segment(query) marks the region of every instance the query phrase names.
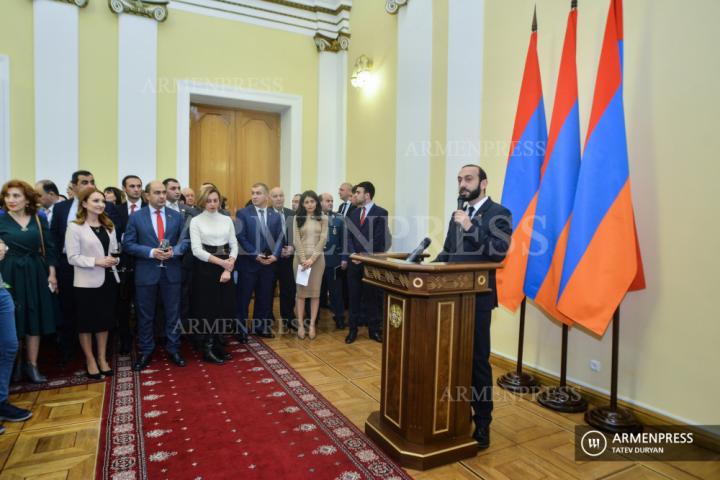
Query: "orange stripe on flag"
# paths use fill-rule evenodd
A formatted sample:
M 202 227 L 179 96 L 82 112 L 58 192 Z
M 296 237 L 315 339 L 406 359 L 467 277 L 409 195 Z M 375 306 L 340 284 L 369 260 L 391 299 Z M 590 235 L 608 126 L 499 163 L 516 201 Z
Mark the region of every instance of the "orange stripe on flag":
M 546 276 L 534 300 L 535 304 L 540 307 L 550 316 L 563 323 L 569 325 L 573 325 L 573 320 L 558 310 L 556 304 L 562 272 L 566 249 L 569 231 L 569 226 L 572 219 L 572 214 L 569 219 L 557 240 L 553 260 Z
M 523 289 L 525 278 L 526 267 L 530 246 L 537 201 L 537 192 L 528 206 L 527 210 L 514 231 L 511 238 L 511 244 L 503 264 L 503 268 L 497 270 L 496 279 L 498 302 L 503 306 L 513 312 L 517 310 L 525 296 Z
M 578 323 L 599 335 L 603 335 L 612 318 L 614 311 L 621 302 L 638 272 L 638 253 L 634 222 L 627 220 L 627 212 L 632 212 L 632 204 L 629 181 L 627 181 L 601 222 L 565 289 L 558 305 L 559 309 Z

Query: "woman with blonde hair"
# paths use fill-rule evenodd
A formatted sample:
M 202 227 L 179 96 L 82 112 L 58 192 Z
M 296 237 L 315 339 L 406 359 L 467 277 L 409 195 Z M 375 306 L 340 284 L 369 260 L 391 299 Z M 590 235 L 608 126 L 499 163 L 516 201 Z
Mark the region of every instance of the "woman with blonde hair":
M 43 383 L 48 380 L 38 371 L 37 362 L 41 335 L 55 333 L 55 310 L 52 294 L 57 291 L 57 282 L 55 270 L 56 254 L 46 217 L 38 214 L 39 195 L 33 187 L 26 182 L 19 180 L 10 180 L 2 187 L 0 205 L 4 212 L 0 217 L 0 237 L 7 247 L 5 258 L 0 264 L 0 271 L 3 281 L 7 283 L 15 305 L 15 317 L 17 336 L 25 339 L 27 361 L 20 370 L 34 383 Z
M 74 268 L 74 292 L 77 309 L 76 323 L 80 344 L 86 359 L 87 374 L 90 378 L 99 379 L 104 375 L 111 376 L 113 372 L 106 358 L 108 332 L 117 325 L 115 311 L 119 278 L 116 267 L 120 253 L 115 232 L 115 226 L 105 212 L 105 198 L 103 192 L 94 188 L 81 191 L 78 198 L 78 209 L 76 219 L 68 224 L 65 240 L 65 244 L 68 261 Z M 93 354 L 92 341 L 93 334 L 97 344 L 97 356 Z

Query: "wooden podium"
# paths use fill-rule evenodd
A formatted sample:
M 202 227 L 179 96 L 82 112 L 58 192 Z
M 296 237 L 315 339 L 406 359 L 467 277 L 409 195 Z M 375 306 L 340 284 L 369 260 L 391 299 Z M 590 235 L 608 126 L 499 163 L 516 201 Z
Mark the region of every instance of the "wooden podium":
M 384 291 L 382 365 L 380 410 L 372 413 L 365 423 L 365 433 L 386 452 L 403 466 L 419 470 L 432 468 L 476 455 L 479 446 L 472 437 L 473 428 L 470 409 L 475 297 L 476 293 L 489 292 L 489 272 L 501 266 L 494 263 L 446 263 L 414 264 L 403 261 L 405 254 L 381 254 L 377 255 L 352 255 L 351 259 L 363 261 L 364 281 Z

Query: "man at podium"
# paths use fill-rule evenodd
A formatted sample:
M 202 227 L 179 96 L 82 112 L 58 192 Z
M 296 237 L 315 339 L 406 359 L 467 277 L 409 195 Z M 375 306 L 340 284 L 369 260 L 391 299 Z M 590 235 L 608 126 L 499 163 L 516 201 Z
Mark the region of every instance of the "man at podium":
M 469 164 L 462 167 L 457 177 L 459 194 L 458 209 L 452 215 L 443 248 L 435 261 L 452 263 L 467 262 L 502 262 L 508 250 L 512 233 L 512 221 L 510 211 L 486 196 L 488 180 L 485 171 L 477 165 Z M 489 360 L 490 352 L 490 328 L 491 312 L 497 305 L 495 270 L 488 275 L 490 292 L 476 295 L 472 379 L 473 392 L 471 403 L 474 412 L 473 419 L 476 427 L 473 436 L 482 449 L 489 446 L 489 428 L 493 406 L 492 397 L 492 374 Z

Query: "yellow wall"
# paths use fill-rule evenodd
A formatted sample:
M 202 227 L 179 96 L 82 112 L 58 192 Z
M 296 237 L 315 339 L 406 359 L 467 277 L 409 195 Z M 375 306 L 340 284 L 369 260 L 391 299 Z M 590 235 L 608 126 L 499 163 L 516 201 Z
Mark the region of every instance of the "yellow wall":
M 720 136 L 716 134 L 719 97 L 716 78 L 720 72 L 720 58 L 712 41 L 720 6 L 715 0 L 694 1 L 692 7 L 672 0 L 636 0 L 625 2 L 625 106 L 633 196 L 648 286 L 645 291 L 628 295 L 621 309 L 619 394 L 658 411 L 699 424 L 716 424 L 720 419 L 714 401 L 720 394 L 720 383 L 716 381 L 715 367 L 720 361 L 720 324 L 716 318 L 713 298 L 720 261 L 708 244 L 720 234 L 716 222 L 716 186 L 720 168 L 713 155 L 720 147 Z M 506 142 L 510 139 L 527 44 L 534 0 L 487 0 L 486 5 L 484 82 L 482 134 L 483 142 Z M 583 142 L 589 116 L 598 59 L 609 1 L 580 2 L 578 17 L 578 54 L 579 104 Z M 539 53 L 548 126 L 569 5 L 566 0 L 538 0 Z M 609 389 L 611 332 L 599 339 L 576 327 L 570 332 L 569 376 L 599 388 Z M 525 357 L 528 363 L 550 371 L 559 372 L 560 328 L 532 307 L 528 309 Z M 495 351 L 514 358 L 517 346 L 517 317 L 499 309 L 493 321 L 492 340 Z M 482 160 L 491 181 L 490 194 L 500 199 L 506 155 L 485 150 Z M 602 361 L 602 372 L 594 373 L 588 368 L 591 358 Z
M 311 37 L 237 22 L 172 10 L 167 22 L 159 25 L 158 48 L 158 176 L 174 175 L 176 170 L 176 97 L 175 80 L 192 79 L 197 81 L 260 90 L 269 90 L 301 95 L 303 99 L 303 148 L 302 189 L 315 188 L 317 164 L 317 98 L 318 55 Z M 287 196 L 295 192 L 285 192 Z
M 397 45 L 397 27 L 396 18 L 385 13 L 383 1 L 354 1 L 351 14 L 352 36 L 348 54 L 348 79 L 358 57 L 364 54 L 373 60 L 374 64 L 373 70 L 378 82 L 375 89 L 358 89 L 350 86 L 348 90 L 347 127 L 347 161 L 346 176 L 348 181 L 354 184 L 364 180 L 371 180 L 377 189 L 376 201 L 392 213 L 394 208 L 395 167 L 396 97 Z
M 33 15 L 32 2 L 27 1 L 13 2 L 4 2 L 0 8 L 0 53 L 10 56 L 10 65 L 11 153 L 11 176 L 26 179 L 34 179 L 35 152 L 34 137 L 34 98 L 33 55 Z

